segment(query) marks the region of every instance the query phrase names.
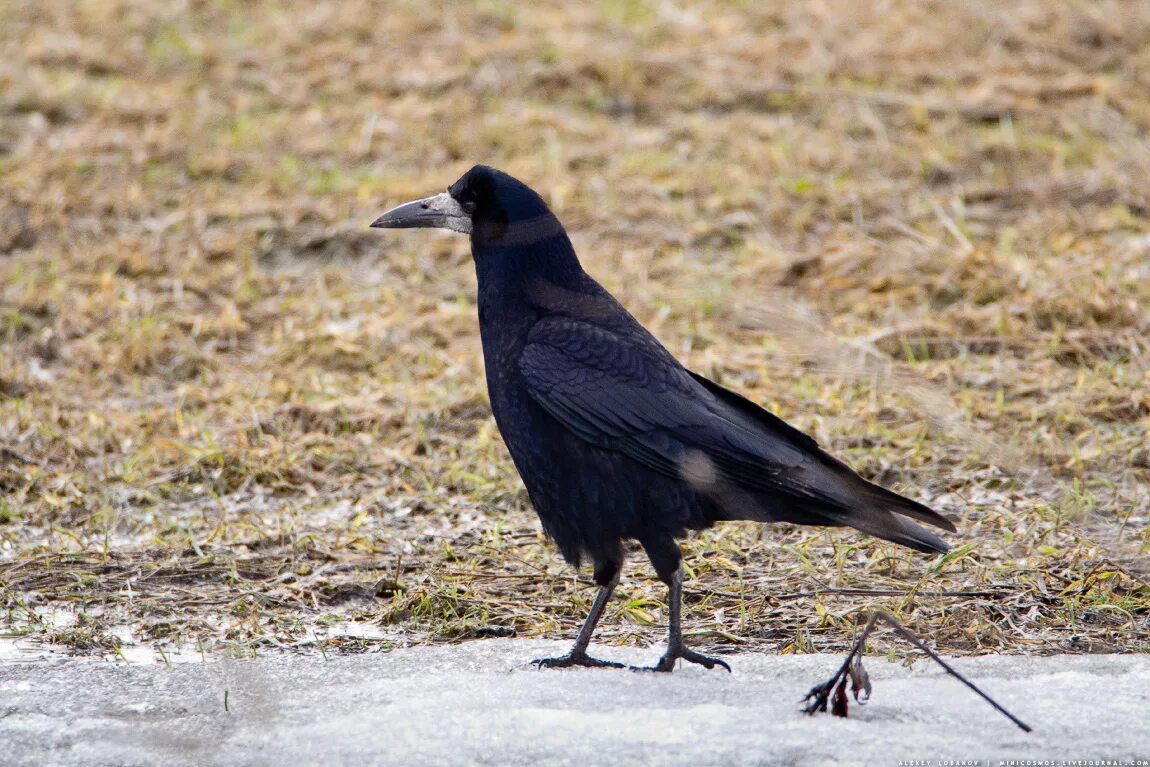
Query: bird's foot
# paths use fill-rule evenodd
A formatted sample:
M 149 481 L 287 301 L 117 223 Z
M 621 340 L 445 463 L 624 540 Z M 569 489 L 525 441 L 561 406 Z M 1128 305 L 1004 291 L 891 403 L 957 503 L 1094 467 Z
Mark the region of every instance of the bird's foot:
M 871 692 L 869 677 L 861 663 L 861 656 L 853 651 L 847 660 L 829 680 L 814 687 L 806 694 L 802 711 L 809 715 L 827 711 L 829 706 L 832 713 L 838 717 L 846 717 L 848 713 L 847 687 L 850 682 L 850 690 L 858 704 L 865 704 L 869 699 Z M 856 650 L 862 647 L 860 643 Z
M 702 654 L 685 647 L 680 647 L 676 649 L 669 649 L 654 666 L 646 667 L 633 667 L 634 670 L 640 670 L 660 672 L 670 672 L 674 670 L 676 662 L 680 658 L 689 662 L 701 665 L 708 669 L 720 667 L 731 673 L 731 667 L 723 660 Z
M 626 668 L 624 664 L 616 662 L 602 660 L 591 657 L 581 651 L 573 651 L 563 656 L 537 659 L 532 663 L 538 668 L 567 668 L 571 667 L 608 668 Z
M 802 709 L 803 712 L 810 715 L 820 711 L 827 712 L 828 704 L 831 694 L 839 680 L 839 675 L 836 675 L 826 682 L 815 686 L 808 692 L 803 701 L 805 704 Z

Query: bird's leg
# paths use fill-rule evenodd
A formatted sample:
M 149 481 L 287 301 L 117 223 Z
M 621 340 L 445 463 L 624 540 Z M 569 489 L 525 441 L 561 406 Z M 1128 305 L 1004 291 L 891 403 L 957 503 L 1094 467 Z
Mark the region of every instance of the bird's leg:
M 592 635 L 617 584 L 619 577 L 618 573 L 605 585 L 601 586 L 597 595 L 571 650 L 564 656 L 534 660 L 535 665 L 540 668 L 564 668 L 574 666 L 624 668 L 624 664 L 596 659 L 586 654 Z
M 660 672 L 669 672 L 673 670 L 678 659 L 702 665 L 709 670 L 719 666 L 730 672 L 731 670 L 728 664 L 722 660 L 701 654 L 688 648 L 684 645 L 681 628 L 681 614 L 682 578 L 681 569 L 676 569 L 673 574 L 668 589 L 669 617 L 668 649 L 657 664 L 651 667 L 643 667 L 635 670 L 648 670 Z

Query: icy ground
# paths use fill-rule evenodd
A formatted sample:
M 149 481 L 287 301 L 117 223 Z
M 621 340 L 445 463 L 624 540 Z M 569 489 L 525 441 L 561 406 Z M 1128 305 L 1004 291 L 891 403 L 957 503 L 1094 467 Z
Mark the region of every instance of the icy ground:
M 529 659 L 566 650 L 565 643 L 487 639 L 449 647 L 421 648 L 338 657 L 281 656 L 245 661 L 144 665 L 45 660 L 0 663 L 0 765 L 667 765 L 898 765 L 914 759 L 933 766 L 972 760 L 996 766 L 1003 760 L 1113 759 L 1150 766 L 1150 658 L 1143 656 L 982 657 L 955 660 L 955 665 L 1035 729 L 1028 736 L 932 664 L 922 660 L 909 669 L 870 657 L 867 664 L 875 688 L 872 702 L 845 719 L 800 714 L 798 700 L 837 666 L 838 656 L 728 655 L 734 674 L 689 666 L 669 675 L 610 670 L 533 670 Z M 601 656 L 637 663 L 654 662 L 660 650 L 598 649 Z

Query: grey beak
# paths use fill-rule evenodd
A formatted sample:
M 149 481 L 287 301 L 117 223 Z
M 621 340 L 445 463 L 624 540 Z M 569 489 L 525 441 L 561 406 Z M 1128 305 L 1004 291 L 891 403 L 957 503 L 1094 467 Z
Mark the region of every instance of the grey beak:
M 454 198 L 447 193 L 442 193 L 434 196 L 402 204 L 384 213 L 369 225 L 374 228 L 443 228 L 467 234 L 471 232 L 471 217 Z

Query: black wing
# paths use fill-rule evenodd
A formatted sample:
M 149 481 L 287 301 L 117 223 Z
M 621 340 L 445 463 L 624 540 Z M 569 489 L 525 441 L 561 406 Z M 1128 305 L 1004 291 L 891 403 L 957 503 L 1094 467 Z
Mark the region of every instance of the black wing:
M 915 548 L 946 548 L 938 538 L 904 522 L 886 520 L 891 510 L 951 529 L 949 521 L 921 505 L 866 482 L 847 467 L 820 450 L 814 440 L 748 400 L 684 369 L 666 350 L 638 326 L 617 331 L 568 317 L 543 318 L 531 331 L 519 365 L 531 396 L 549 413 L 586 442 L 624 453 L 661 474 L 685 479 L 704 490 L 720 482 L 744 491 L 787 497 L 808 507 L 803 521 L 826 524 L 846 524 L 904 543 L 925 536 Z M 786 518 L 761 507 L 755 515 L 744 512 L 741 518 Z
M 567 318 L 541 320 L 531 332 L 519 365 L 532 397 L 577 435 L 593 444 L 621 451 L 665 475 L 681 477 L 694 451 L 701 451 L 729 476 L 765 490 L 786 490 L 805 495 L 810 491 L 801 475 L 804 467 L 815 465 L 815 441 L 779 421 L 783 428 L 770 430 L 753 423 L 715 396 L 653 341 L 648 346 L 601 327 Z

